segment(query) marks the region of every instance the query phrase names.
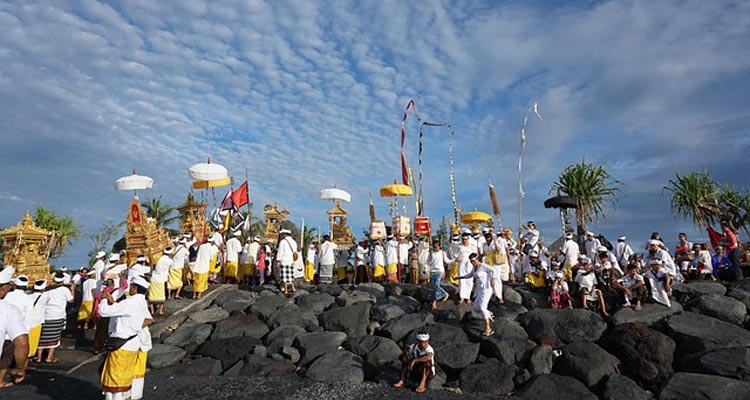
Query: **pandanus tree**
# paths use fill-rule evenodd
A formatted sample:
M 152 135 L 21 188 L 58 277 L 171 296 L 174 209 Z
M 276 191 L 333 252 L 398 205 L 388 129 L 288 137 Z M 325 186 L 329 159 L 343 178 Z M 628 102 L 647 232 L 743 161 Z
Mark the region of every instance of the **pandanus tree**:
M 587 223 L 606 219 L 607 212 L 610 206 L 614 208 L 618 200 L 618 196 L 621 192 L 620 188 L 621 182 L 615 179 L 601 166 L 587 163 L 584 158 L 581 162 L 565 167 L 559 176 L 557 181 L 553 183 L 550 189 L 550 194 L 564 194 L 575 198 L 577 207 L 575 213 L 578 236 L 583 237 L 588 229 Z

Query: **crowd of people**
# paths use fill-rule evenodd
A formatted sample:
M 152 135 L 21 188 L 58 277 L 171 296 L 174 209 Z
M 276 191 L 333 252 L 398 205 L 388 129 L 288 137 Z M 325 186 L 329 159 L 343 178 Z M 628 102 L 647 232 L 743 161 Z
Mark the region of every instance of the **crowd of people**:
M 93 266 L 76 271 L 58 270 L 50 281 L 31 282 L 23 275 L 13 278 L 13 267 L 7 266 L 0 273 L 0 334 L 5 335 L 0 362 L 0 386 L 8 386 L 23 380 L 27 369 L 35 364 L 56 363 L 55 353 L 67 323 L 67 308 L 78 298 L 77 329 L 94 329 L 94 353 L 107 352 L 101 379 L 102 389 L 108 399 L 140 398 L 151 339 L 147 328 L 157 316 L 164 315 L 165 301 L 181 298 L 187 286 L 193 299 L 200 299 L 210 283 L 220 282 L 250 286 L 276 284 L 282 293 L 289 294 L 296 292 L 296 282 L 355 285 L 364 282 L 407 282 L 429 286 L 434 294 L 429 305 L 434 309 L 451 297 L 442 285 L 446 280 L 457 287 L 455 301 L 460 304 L 470 304 L 485 321 L 483 335 L 493 336 L 491 301 L 503 304 L 503 285 L 526 286 L 529 290 L 544 291 L 552 308 L 571 308 L 578 306 L 609 316 L 605 295 L 614 293 L 622 306 L 640 310 L 644 302 L 651 301 L 668 306 L 673 283 L 694 279 L 725 280 L 742 279 L 741 254 L 736 235 L 724 226 L 724 239 L 711 254 L 707 243 L 690 243 L 682 232 L 674 252 L 670 252 L 656 232 L 651 236 L 641 254 L 635 252 L 623 235 L 614 246 L 590 231 L 579 244 L 570 232 L 559 247 L 551 251 L 531 220 L 516 233 L 507 228 L 497 233 L 488 228 L 473 231 L 467 228 L 452 234 L 445 249 L 440 241 L 424 236 L 405 238 L 390 236 L 385 240 L 364 239 L 348 245 L 334 243 L 328 235 L 310 243 L 303 253 L 288 229 L 282 229 L 276 242 L 263 242 L 257 237 L 249 237 L 242 243 L 242 232 L 223 234 L 216 232 L 200 242 L 188 232 L 175 240 L 154 262 L 144 254 L 128 265 L 123 253 L 97 253 Z M 429 335 L 420 332 L 417 343 L 404 350 L 406 374 L 418 365 L 421 391 L 434 373 L 434 352 L 428 343 Z M 14 380 L 5 380 L 9 370 Z

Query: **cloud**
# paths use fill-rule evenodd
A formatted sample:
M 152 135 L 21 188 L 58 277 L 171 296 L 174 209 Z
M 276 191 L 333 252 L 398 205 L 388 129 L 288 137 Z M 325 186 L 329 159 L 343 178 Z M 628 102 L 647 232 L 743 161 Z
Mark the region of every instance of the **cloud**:
M 329 3 L 281 1 L 267 2 L 133 2 L 109 4 L 92 0 L 73 5 L 50 1 L 0 4 L 0 146 L 6 179 L 0 225 L 13 225 L 31 204 L 43 204 L 78 219 L 90 232 L 106 221 L 123 217 L 129 197 L 112 189 L 114 179 L 135 169 L 156 179 L 155 189 L 140 196 L 163 196 L 168 203 L 179 204 L 190 189 L 186 168 L 209 157 L 227 166 L 238 183 L 249 170 L 251 194 L 258 210 L 268 200 L 290 208 L 293 218 L 324 225 L 327 203 L 316 199 L 318 189 L 335 184 L 352 192 L 351 221 L 357 233 L 367 224 L 367 195 L 399 176 L 399 124 L 405 103 L 415 98 L 421 118 L 453 125 L 458 200 L 465 209 L 490 209 L 486 191 L 488 172 L 497 188 L 506 224 L 516 224 L 518 129 L 524 112 L 533 99 L 539 100 L 544 122 L 531 121 L 524 164 L 524 219 L 534 219 L 553 237 L 559 229 L 556 213 L 540 207 L 560 169 L 583 158 L 603 165 L 624 184 L 624 196 L 601 229 L 611 236 L 624 232 L 636 238 L 660 228 L 667 237 L 690 226 L 674 221 L 660 187 L 676 172 L 706 167 L 718 177 L 737 185 L 750 185 L 744 170 L 747 166 L 750 77 L 749 6 L 746 2 L 619 1 L 578 5 L 532 5 L 525 3 L 375 2 Z M 430 216 L 451 215 L 447 133 L 434 127 L 425 131 L 423 162 L 425 201 Z M 416 172 L 418 122 L 407 119 L 406 157 Z M 68 263 L 83 263 L 87 243 L 72 246 Z M 379 217 L 387 217 L 386 200 L 375 198 Z

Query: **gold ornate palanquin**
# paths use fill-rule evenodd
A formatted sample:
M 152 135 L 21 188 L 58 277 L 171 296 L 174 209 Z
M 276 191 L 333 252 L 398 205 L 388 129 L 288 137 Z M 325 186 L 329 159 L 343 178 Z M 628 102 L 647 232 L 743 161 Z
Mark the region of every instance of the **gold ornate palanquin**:
M 274 203 L 272 207 L 270 203 L 267 203 L 263 210 L 266 223 L 266 230 L 264 236 L 261 238 L 264 243 L 270 241 L 274 243 L 277 243 L 282 221 L 286 220 L 290 212 L 285 207 L 283 210 L 279 210 L 277 203 Z
M 204 240 L 209 233 L 209 228 L 207 223 L 205 214 L 206 204 L 202 202 L 195 201 L 192 193 L 189 193 L 186 202 L 176 208 L 178 209 L 181 222 L 182 233 L 191 233 L 200 242 Z
M 35 225 L 31 216 L 28 211 L 16 226 L 0 231 L 0 236 L 3 240 L 4 265 L 11 265 L 15 267 L 15 277 L 22 274 L 27 276 L 31 282 L 41 279 L 48 279 L 50 274 L 50 267 L 47 262 L 49 255 L 49 251 L 48 244 L 54 232 L 46 230 Z
M 130 204 L 126 220 L 126 231 L 125 235 L 126 243 L 126 261 L 129 265 L 135 262 L 136 257 L 141 254 L 145 255 L 151 263 L 155 263 L 161 255 L 164 249 L 172 245 L 171 241 L 167 233 L 159 227 L 153 219 L 147 217 L 146 213 L 142 209 L 137 197 L 134 197 Z
M 341 207 L 340 202 L 336 201 L 332 209 L 327 211 L 332 230 L 331 235 L 332 242 L 339 244 L 353 244 L 354 238 L 350 228 L 347 224 L 348 211 L 347 211 Z

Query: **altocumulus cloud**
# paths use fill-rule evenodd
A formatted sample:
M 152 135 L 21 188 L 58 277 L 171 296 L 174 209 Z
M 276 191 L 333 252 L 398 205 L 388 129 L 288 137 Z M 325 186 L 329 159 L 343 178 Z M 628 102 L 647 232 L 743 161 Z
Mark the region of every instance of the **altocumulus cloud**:
M 561 167 L 581 159 L 604 164 L 623 184 L 626 195 L 601 229 L 611 236 L 626 232 L 636 240 L 657 229 L 669 237 L 681 229 L 702 237 L 687 224 L 674 220 L 660 188 L 675 172 L 707 168 L 716 176 L 736 185 L 748 185 L 746 155 L 750 149 L 750 73 L 750 5 L 746 2 L 631 1 L 530 5 L 525 2 L 281 2 L 122 2 L 15 2 L 0 3 L 0 163 L 4 172 L 0 226 L 13 225 L 24 211 L 40 203 L 76 218 L 91 232 L 103 222 L 122 219 L 129 196 L 113 191 L 113 180 L 135 168 L 157 180 L 151 196 L 162 194 L 171 205 L 181 202 L 189 189 L 186 167 L 212 156 L 241 181 L 248 167 L 253 200 L 258 207 L 271 200 L 291 208 L 293 218 L 324 225 L 327 204 L 316 199 L 317 189 L 334 184 L 351 191 L 355 200 L 350 206 L 355 233 L 366 224 L 367 195 L 398 176 L 398 127 L 405 102 L 413 97 L 424 120 L 449 121 L 454 128 L 459 201 L 465 209 L 489 209 L 486 187 L 488 173 L 498 188 L 506 224 L 515 225 L 518 126 L 531 99 L 539 100 L 544 122 L 531 122 L 525 162 L 525 219 L 536 219 L 549 237 L 558 237 L 557 216 L 540 205 Z M 426 130 L 424 166 L 427 213 L 434 218 L 450 214 L 447 135 L 442 129 Z M 407 120 L 407 159 L 416 167 L 416 121 Z M 88 245 L 84 239 L 62 263 L 82 264 Z M 385 201 L 377 200 L 379 215 L 386 216 Z

